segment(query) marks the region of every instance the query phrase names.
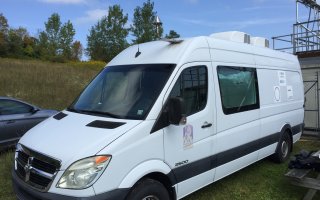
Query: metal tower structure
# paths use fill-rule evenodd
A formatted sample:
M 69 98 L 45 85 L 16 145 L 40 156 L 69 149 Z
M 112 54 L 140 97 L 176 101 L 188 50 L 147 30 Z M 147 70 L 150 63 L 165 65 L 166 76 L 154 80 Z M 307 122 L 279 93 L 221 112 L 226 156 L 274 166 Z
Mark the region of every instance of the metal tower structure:
M 305 117 L 304 124 L 305 122 L 304 135 L 316 135 L 320 138 L 320 0 L 296 0 L 296 21 L 293 25 L 291 34 L 273 37 L 273 48 L 277 50 L 284 51 L 297 55 L 300 63 L 304 85 L 305 105 Z
M 285 35 L 273 37 L 273 49 L 280 50 L 290 52 L 304 57 L 304 54 L 312 54 L 316 53 L 320 55 L 320 19 L 319 15 L 320 9 L 320 0 L 296 0 L 296 22 L 293 26 L 293 30 L 292 34 Z M 308 16 L 301 16 L 301 10 L 304 10 L 303 14 L 308 13 Z

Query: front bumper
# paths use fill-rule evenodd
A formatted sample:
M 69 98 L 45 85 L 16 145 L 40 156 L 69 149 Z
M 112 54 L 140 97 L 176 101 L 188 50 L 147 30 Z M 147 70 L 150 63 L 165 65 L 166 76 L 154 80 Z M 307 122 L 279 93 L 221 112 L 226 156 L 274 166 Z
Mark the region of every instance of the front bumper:
M 12 176 L 13 188 L 15 193 L 18 200 L 58 200 L 56 199 L 63 200 L 124 200 L 127 195 L 128 194 L 130 189 L 119 189 L 113 190 L 102 194 L 94 195 L 96 196 L 84 197 L 75 197 L 58 194 L 51 193 L 47 192 L 40 192 L 36 190 L 35 190 L 28 185 L 19 178 L 14 170 L 12 170 Z

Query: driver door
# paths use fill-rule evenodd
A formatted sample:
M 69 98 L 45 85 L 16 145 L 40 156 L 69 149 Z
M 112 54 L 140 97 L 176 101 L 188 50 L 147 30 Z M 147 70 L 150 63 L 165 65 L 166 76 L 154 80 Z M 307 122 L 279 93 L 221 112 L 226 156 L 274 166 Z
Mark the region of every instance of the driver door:
M 176 77 L 168 98 L 173 97 L 180 97 L 183 99 L 187 116 L 187 124 L 178 126 L 170 125 L 164 129 L 164 138 L 165 160 L 170 166 L 177 180 L 178 186 L 178 197 L 183 197 L 191 192 L 212 182 L 214 177 L 214 170 L 212 166 L 213 136 L 216 132 L 215 119 L 216 114 L 214 107 L 215 103 L 214 92 L 211 62 L 196 62 L 198 63 L 187 64 L 181 67 Z

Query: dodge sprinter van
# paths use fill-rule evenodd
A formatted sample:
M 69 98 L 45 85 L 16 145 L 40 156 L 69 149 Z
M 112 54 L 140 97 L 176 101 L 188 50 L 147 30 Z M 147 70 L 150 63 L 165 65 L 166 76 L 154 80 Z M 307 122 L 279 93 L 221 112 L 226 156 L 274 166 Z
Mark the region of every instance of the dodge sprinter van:
M 269 49 L 267 40 L 260 38 L 253 38 L 242 32 L 226 32 L 204 37 L 151 42 L 129 47 L 113 59 L 94 79 L 83 91 L 70 107 L 45 121 L 29 131 L 18 143 L 15 155 L 15 164 L 12 172 L 14 189 L 18 199 L 29 200 L 41 199 L 48 200 L 80 199 L 101 200 L 172 200 L 179 199 L 207 185 L 270 155 L 277 163 L 287 159 L 294 143 L 301 137 L 304 117 L 304 102 L 303 85 L 299 63 L 295 56 Z

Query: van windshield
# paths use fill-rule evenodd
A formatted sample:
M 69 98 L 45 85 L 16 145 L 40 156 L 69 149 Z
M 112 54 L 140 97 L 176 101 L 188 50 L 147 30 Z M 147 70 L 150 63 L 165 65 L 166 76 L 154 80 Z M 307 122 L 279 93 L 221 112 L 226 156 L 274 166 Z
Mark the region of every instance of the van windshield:
M 174 64 L 143 64 L 141 65 L 133 65 L 111 66 L 105 68 L 86 88 L 68 109 L 69 111 L 87 114 L 112 117 L 114 118 L 131 119 L 145 119 L 163 88 L 175 66 Z

